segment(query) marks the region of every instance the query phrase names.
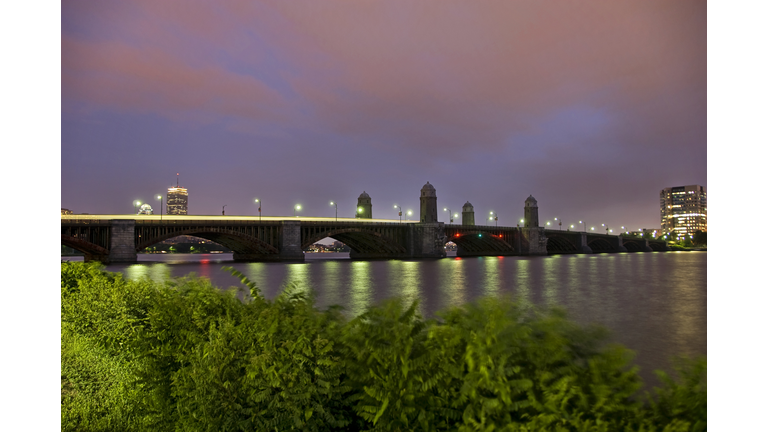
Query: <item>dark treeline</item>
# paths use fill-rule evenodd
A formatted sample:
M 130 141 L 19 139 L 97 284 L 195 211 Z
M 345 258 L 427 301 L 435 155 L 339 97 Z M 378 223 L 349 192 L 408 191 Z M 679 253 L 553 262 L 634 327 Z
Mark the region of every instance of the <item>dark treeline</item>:
M 606 343 L 605 329 L 575 325 L 561 310 L 524 308 L 510 300 L 489 299 L 440 312 L 435 319 L 425 320 L 417 313 L 417 303 L 407 305 L 395 300 L 368 309 L 364 314 L 348 320 L 338 307 L 318 311 L 309 295 L 289 286 L 274 300 L 266 299 L 255 285 L 233 269 L 245 286 L 241 301 L 236 290 L 221 291 L 202 278 L 187 277 L 162 284 L 147 280 L 131 281 L 86 263 L 61 263 L 62 310 L 61 397 L 62 430 L 95 431 L 162 431 L 183 430 L 206 431 L 362 430 L 487 431 L 706 431 L 706 358 L 683 362 L 674 380 L 661 373 L 665 387 L 640 395 L 641 382 L 627 349 Z

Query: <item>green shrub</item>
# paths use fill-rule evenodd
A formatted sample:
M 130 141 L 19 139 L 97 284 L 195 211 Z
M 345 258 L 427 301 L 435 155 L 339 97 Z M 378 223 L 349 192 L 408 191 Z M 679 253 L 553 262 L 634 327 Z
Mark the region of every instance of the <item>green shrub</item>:
M 486 299 L 442 312 L 428 321 L 417 314 L 417 302 L 407 305 L 397 298 L 368 309 L 348 322 L 337 308 L 318 311 L 311 296 L 289 285 L 275 300 L 265 299 L 257 286 L 233 270 L 251 294 L 242 299 L 237 290 L 220 291 L 206 279 L 188 277 L 161 284 L 145 280 L 131 281 L 84 263 L 62 263 L 62 430 L 187 430 L 202 431 L 281 430 L 566 431 L 697 431 L 706 430 L 706 358 L 682 364 L 676 381 L 661 373 L 664 386 L 641 402 L 635 396 L 641 384 L 636 369 L 630 366 L 631 351 L 608 343 L 605 329 L 575 325 L 562 310 L 525 307 L 509 299 Z

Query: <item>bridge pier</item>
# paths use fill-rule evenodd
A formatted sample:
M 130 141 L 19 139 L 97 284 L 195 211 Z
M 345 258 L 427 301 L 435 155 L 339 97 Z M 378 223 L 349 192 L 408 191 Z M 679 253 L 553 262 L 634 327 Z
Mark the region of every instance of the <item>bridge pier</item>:
M 587 232 L 580 232 L 575 239 L 576 246 L 577 250 L 577 253 L 584 253 L 589 254 L 593 253 L 592 249 L 587 245 Z
M 615 245 L 616 249 L 616 252 L 628 252 L 627 248 L 623 245 L 623 241 L 620 235 L 616 235 L 614 240 L 610 241 Z M 646 243 L 646 248 L 647 246 L 647 241 Z
M 521 242 L 520 247 L 520 255 L 528 255 L 532 256 L 547 255 L 547 249 L 546 247 L 547 241 L 543 227 L 534 226 L 536 227 L 526 227 L 520 229 L 523 237 L 527 240 L 527 244 Z
M 429 223 L 414 224 L 410 225 L 411 229 L 409 231 L 411 239 L 409 243 L 410 248 L 409 253 L 413 258 L 442 258 L 446 256 L 445 247 L 447 240 L 444 228 L 444 223 L 439 222 Z
M 97 260 L 108 263 L 132 263 L 137 261 L 137 255 L 134 236 L 135 232 L 135 220 L 110 220 L 110 243 L 109 254 L 105 262 L 103 257 Z
M 279 242 L 280 247 L 278 248 L 280 252 L 278 258 L 279 260 L 290 261 L 304 261 L 305 257 L 301 245 L 301 221 L 282 221 Z

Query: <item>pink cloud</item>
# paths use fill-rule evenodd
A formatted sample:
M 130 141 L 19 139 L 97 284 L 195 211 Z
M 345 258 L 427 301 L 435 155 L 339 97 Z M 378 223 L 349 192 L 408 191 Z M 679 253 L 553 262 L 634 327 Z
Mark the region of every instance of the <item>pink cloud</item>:
M 62 97 L 91 104 L 141 112 L 149 112 L 176 119 L 191 115 L 210 119 L 229 116 L 261 120 L 276 120 L 286 105 L 280 94 L 252 76 L 234 73 L 214 64 L 194 67 L 186 63 L 173 53 L 159 48 L 136 48 L 121 42 L 90 42 L 62 35 Z

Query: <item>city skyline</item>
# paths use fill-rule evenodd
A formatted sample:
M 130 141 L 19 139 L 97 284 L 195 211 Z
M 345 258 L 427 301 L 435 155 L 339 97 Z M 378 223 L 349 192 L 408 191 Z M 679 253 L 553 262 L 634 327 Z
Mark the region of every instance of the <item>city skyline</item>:
M 706 4 L 701 2 L 585 3 L 552 2 L 545 4 L 497 3 L 385 4 L 311 3 L 269 4 L 258 3 L 195 4 L 180 15 L 174 3 L 133 2 L 129 4 L 73 1 L 62 4 L 62 115 L 61 206 L 77 213 L 131 213 L 135 199 L 158 207 L 155 197 L 174 185 L 177 171 L 190 193 L 189 214 L 220 215 L 258 215 L 258 198 L 265 216 L 290 216 L 298 203 L 303 216 L 333 217 L 337 202 L 340 217 L 354 217 L 357 199 L 364 190 L 371 196 L 373 218 L 398 219 L 396 206 L 419 213 L 419 190 L 427 181 L 436 187 L 439 221 L 448 222 L 447 207 L 457 214 L 467 200 L 473 204 L 478 225 L 493 211 L 500 226 L 514 226 L 523 215 L 524 200 L 531 194 L 538 200 L 542 224 L 556 217 L 566 225 L 583 220 L 592 225 L 627 226 L 633 228 L 659 228 L 658 192 L 680 183 L 707 186 L 706 82 Z

